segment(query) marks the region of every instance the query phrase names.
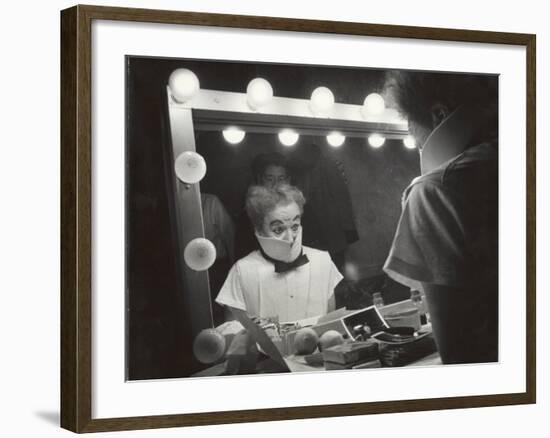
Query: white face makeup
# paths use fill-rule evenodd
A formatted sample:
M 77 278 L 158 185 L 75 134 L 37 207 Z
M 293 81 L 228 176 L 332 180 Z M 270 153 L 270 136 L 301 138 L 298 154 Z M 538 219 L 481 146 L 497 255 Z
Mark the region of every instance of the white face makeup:
M 274 187 L 280 184 L 288 184 L 290 181 L 290 179 L 286 169 L 284 167 L 276 165 L 268 165 L 264 171 L 261 177 L 261 185 L 268 187 Z
M 294 202 L 287 205 L 279 205 L 265 216 L 261 234 L 266 237 L 270 237 L 291 242 L 295 240 L 301 227 L 301 214 L 299 206 Z

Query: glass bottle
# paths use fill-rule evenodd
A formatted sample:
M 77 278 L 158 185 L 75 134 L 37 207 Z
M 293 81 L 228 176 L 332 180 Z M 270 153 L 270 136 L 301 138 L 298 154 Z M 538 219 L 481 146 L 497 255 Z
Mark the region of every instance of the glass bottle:
M 372 296 L 373 301 L 373 305 L 379 308 L 385 305 L 384 304 L 383 298 L 381 292 L 374 292 Z

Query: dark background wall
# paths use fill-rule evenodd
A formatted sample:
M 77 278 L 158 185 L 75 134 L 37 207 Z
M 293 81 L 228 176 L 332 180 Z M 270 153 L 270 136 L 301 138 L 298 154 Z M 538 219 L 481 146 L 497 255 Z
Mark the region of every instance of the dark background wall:
M 171 165 L 166 116 L 166 86 L 170 73 L 176 68 L 190 68 L 199 78 L 202 88 L 243 92 L 251 79 L 260 76 L 269 80 L 277 96 L 308 99 L 317 86 L 327 86 L 333 91 L 336 102 L 361 105 L 367 93 L 381 91 L 383 73 L 379 70 L 196 61 L 133 57 L 127 57 L 127 216 L 126 233 L 127 255 L 127 374 L 130 379 L 164 378 L 185 376 L 194 370 L 194 363 L 190 360 L 192 341 L 189 337 L 182 297 L 183 291 L 177 266 L 177 244 L 174 233 L 174 201 L 170 196 L 172 188 L 168 170 Z M 328 147 L 324 138 L 304 136 L 294 148 L 301 150 L 314 143 L 328 156 L 342 162 L 348 182 L 359 240 L 347 249 L 347 260 L 355 265 L 363 278 L 378 275 L 388 251 L 399 215 L 401 192 L 419 171 L 417 153 L 404 148 L 401 141 L 389 141 L 380 149 L 369 148 L 365 139 L 348 138 L 340 149 Z M 242 207 L 244 192 L 251 179 L 250 164 L 254 156 L 261 151 L 278 150 L 285 152 L 272 134 L 248 134 L 240 145 L 228 145 L 217 131 L 197 133 L 197 149 L 207 160 L 208 174 L 201 184 L 201 191 L 217 194 L 233 217 L 237 217 Z

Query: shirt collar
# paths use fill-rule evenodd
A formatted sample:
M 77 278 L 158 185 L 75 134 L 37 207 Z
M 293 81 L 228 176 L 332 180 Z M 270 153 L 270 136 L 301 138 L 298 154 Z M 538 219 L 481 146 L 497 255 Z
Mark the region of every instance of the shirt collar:
M 490 113 L 486 112 L 487 108 L 477 105 L 462 105 L 455 110 L 436 127 L 429 136 L 424 145 L 421 152 L 421 171 L 422 175 L 426 174 L 445 165 L 461 153 L 471 145 L 473 140 L 480 130 L 487 122 Z

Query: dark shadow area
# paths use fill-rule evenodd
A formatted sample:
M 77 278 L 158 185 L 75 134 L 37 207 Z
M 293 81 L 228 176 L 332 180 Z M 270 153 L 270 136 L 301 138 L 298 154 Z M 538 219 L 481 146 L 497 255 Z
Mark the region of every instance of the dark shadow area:
M 39 411 L 34 414 L 39 418 L 45 422 L 57 427 L 61 426 L 60 425 L 60 415 L 58 411 Z

